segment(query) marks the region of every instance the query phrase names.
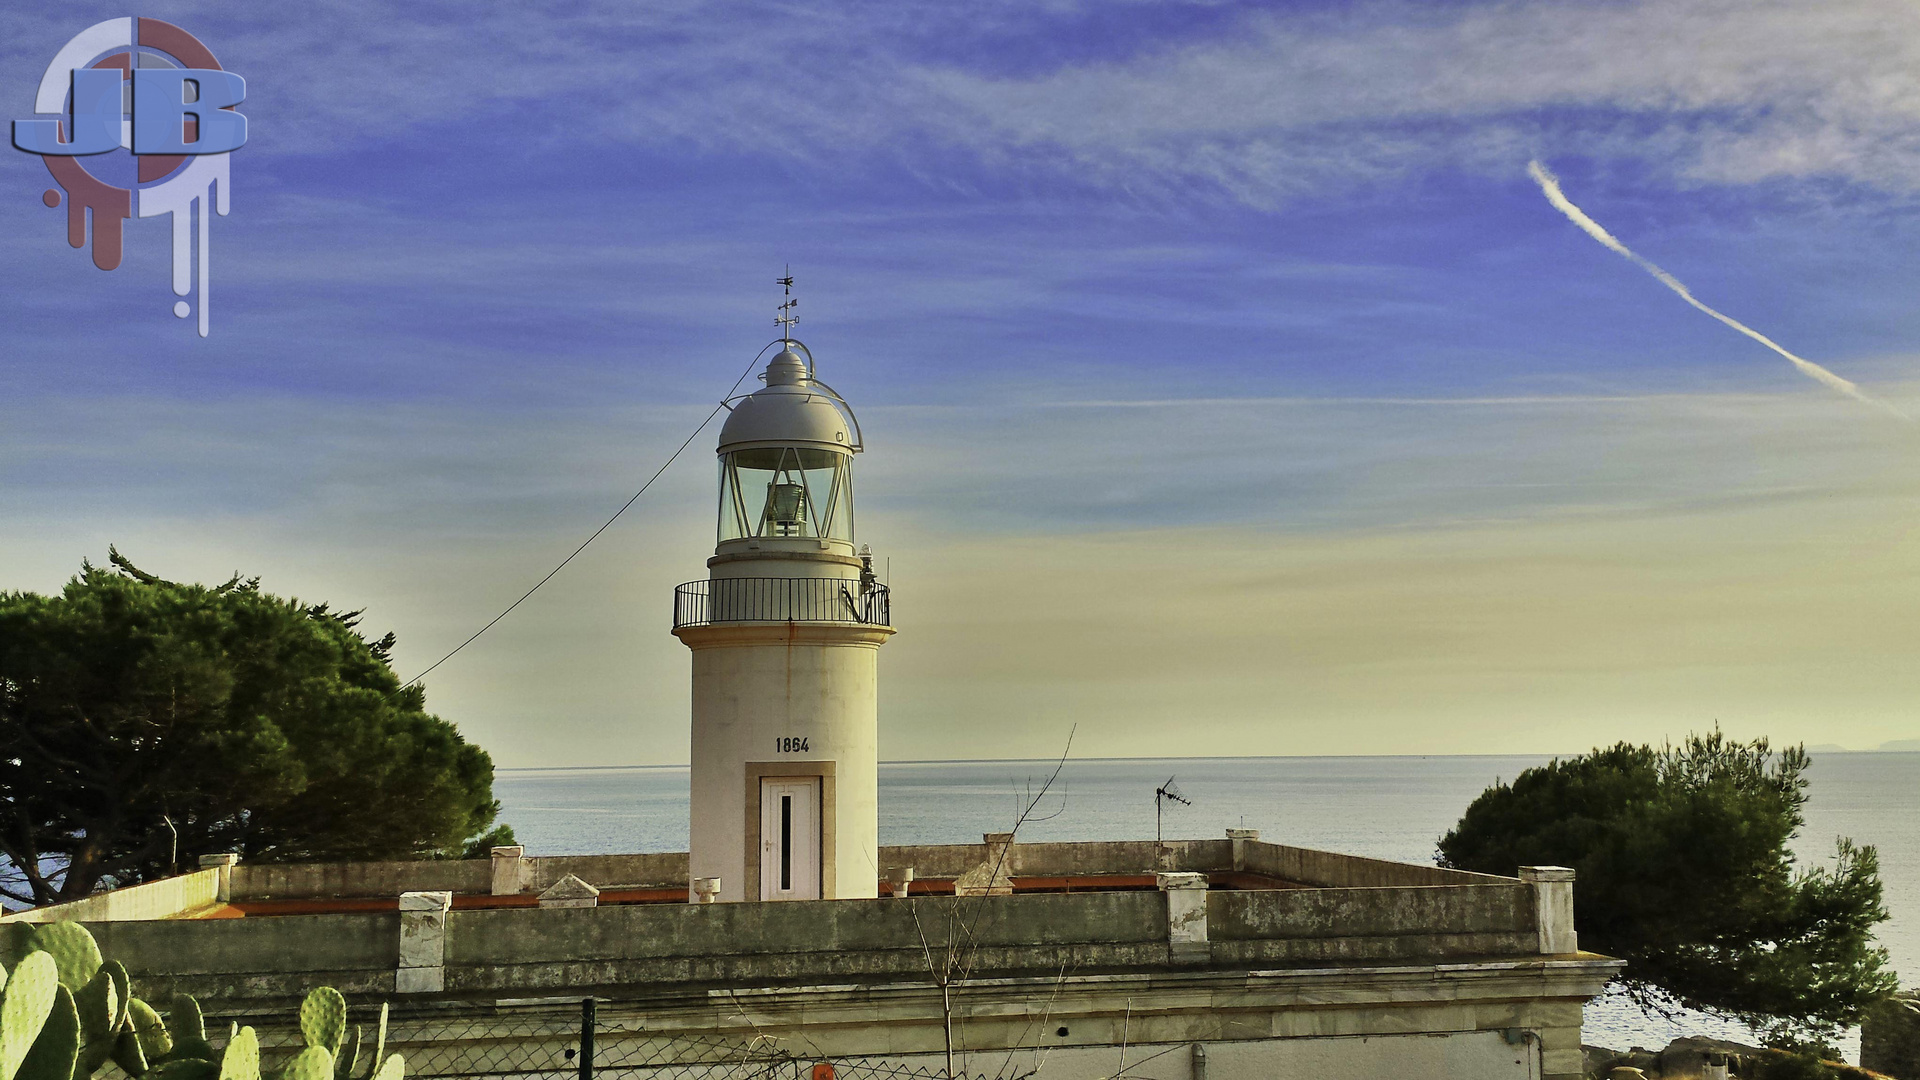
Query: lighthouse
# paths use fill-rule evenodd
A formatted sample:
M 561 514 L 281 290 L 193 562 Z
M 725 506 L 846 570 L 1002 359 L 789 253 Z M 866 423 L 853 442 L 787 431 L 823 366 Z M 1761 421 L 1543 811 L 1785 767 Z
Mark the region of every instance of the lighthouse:
M 763 374 L 764 387 L 733 401 L 720 435 L 716 546 L 705 578 L 676 588 L 673 632 L 692 652 L 692 713 L 690 855 L 691 899 L 733 901 L 871 898 L 877 896 L 877 656 L 891 633 L 888 589 L 876 581 L 867 549 L 856 546 L 852 462 L 863 446 L 857 419 L 844 399 L 816 377 L 811 351 L 790 335 L 791 302 L 782 306 L 783 338 Z

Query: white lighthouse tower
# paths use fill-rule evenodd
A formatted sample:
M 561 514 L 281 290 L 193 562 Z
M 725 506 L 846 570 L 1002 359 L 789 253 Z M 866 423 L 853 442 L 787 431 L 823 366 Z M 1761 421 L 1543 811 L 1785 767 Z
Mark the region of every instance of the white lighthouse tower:
M 858 423 L 846 401 L 814 376 L 811 350 L 784 336 L 758 391 L 733 401 L 718 443 L 720 470 L 717 542 L 708 577 L 676 588 L 673 632 L 692 652 L 692 736 L 690 870 L 697 896 L 704 879 L 718 879 L 718 900 L 729 901 L 875 897 L 877 893 L 877 653 L 891 634 L 888 590 L 874 580 L 870 557 L 855 546 L 852 459 L 862 448 Z

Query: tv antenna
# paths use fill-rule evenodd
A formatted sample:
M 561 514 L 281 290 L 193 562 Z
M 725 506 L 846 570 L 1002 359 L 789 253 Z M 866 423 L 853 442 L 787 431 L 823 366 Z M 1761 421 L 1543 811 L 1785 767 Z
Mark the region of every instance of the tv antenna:
M 1191 800 L 1184 796 L 1174 782 L 1174 777 L 1170 776 L 1167 781 L 1155 789 L 1156 827 L 1156 844 L 1161 843 L 1161 823 L 1163 806 L 1169 801 L 1186 806 L 1192 806 Z
M 785 301 L 779 306 L 776 321 L 782 328 L 783 342 L 791 339 L 791 329 L 799 320 L 796 309 L 799 301 L 791 295 L 794 280 L 789 263 L 782 278 L 776 279 L 776 283 L 783 286 Z

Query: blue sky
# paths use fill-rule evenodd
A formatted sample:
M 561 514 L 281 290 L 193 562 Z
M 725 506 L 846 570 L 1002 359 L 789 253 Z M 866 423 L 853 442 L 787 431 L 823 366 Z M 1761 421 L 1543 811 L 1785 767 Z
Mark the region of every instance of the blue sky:
M 165 224 L 130 222 L 124 266 L 103 274 L 67 246 L 36 158 L 0 156 L 0 587 L 49 590 L 110 542 L 163 575 L 219 579 L 240 568 L 278 591 L 369 609 L 369 626 L 400 631 L 402 667 L 423 667 L 511 600 L 627 498 L 771 336 L 781 266 L 799 276 L 801 332 L 870 432 L 860 478 L 861 537 L 893 561 L 902 633 L 886 652 L 882 751 L 892 758 L 1047 753 L 1077 721 L 1090 754 L 1561 751 L 1706 727 L 1863 747 L 1920 735 L 1915 676 L 1896 644 L 1914 625 L 1914 436 L 1698 313 L 1556 214 L 1524 172 L 1531 158 L 1551 164 L 1574 202 L 1710 302 L 1891 402 L 1915 401 L 1920 12 L 1899 3 L 1062 3 L 153 5 L 135 12 L 184 25 L 249 81 L 250 144 L 235 156 L 233 215 L 214 221 L 212 337 L 170 317 Z M 685 656 L 664 629 L 670 585 L 700 575 L 712 478 L 705 435 L 680 465 L 566 575 L 429 681 L 430 702 L 511 765 L 685 760 Z M 24 117 L 46 60 L 75 31 L 128 11 L 94 3 L 27 4 L 0 11 L 0 100 Z

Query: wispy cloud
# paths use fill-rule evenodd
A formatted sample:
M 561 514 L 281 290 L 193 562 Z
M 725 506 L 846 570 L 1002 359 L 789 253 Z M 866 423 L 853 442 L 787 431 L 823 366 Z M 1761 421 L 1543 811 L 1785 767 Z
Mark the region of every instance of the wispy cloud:
M 1636 156 L 1685 181 L 1731 183 L 1827 177 L 1906 194 L 1920 186 L 1920 9 L 1899 0 L 1683 0 L 1494 2 L 1440 7 L 1383 0 L 1320 10 L 1242 12 L 1176 3 L 1134 5 L 1131 20 L 1085 5 L 895 3 L 744 5 L 695 0 L 638 5 L 598 2 L 498 7 L 358 2 L 294 9 L 195 4 L 176 17 L 216 25 L 223 48 L 245 65 L 276 71 L 254 89 L 260 152 L 313 153 L 404 137 L 410 129 L 465 127 L 560 152 L 593 140 L 778 155 L 838 170 L 854 148 L 923 174 L 929 184 L 969 182 L 927 155 L 958 150 L 998 169 L 1141 191 L 1205 184 L 1260 203 L 1435 167 L 1504 171 L 1534 155 Z M 71 21 L 17 9 L 0 19 L 0 59 L 16 83 L 36 76 L 46 47 Z M 1058 43 L 1093 23 L 1135 25 L 1103 49 L 1062 50 Z
M 1884 409 L 1900 419 L 1912 422 L 1906 414 L 1869 396 L 1856 384 L 1815 363 L 1795 354 L 1764 334 L 1698 300 L 1689 288 L 1668 272 L 1632 251 L 1567 197 L 1555 176 L 1538 161 L 1531 161 L 1526 168 L 1550 203 L 1583 231 L 1609 250 L 1625 258 L 1646 272 L 1694 308 L 1769 349 L 1787 360 L 1802 373 L 1828 387 L 1863 403 Z

